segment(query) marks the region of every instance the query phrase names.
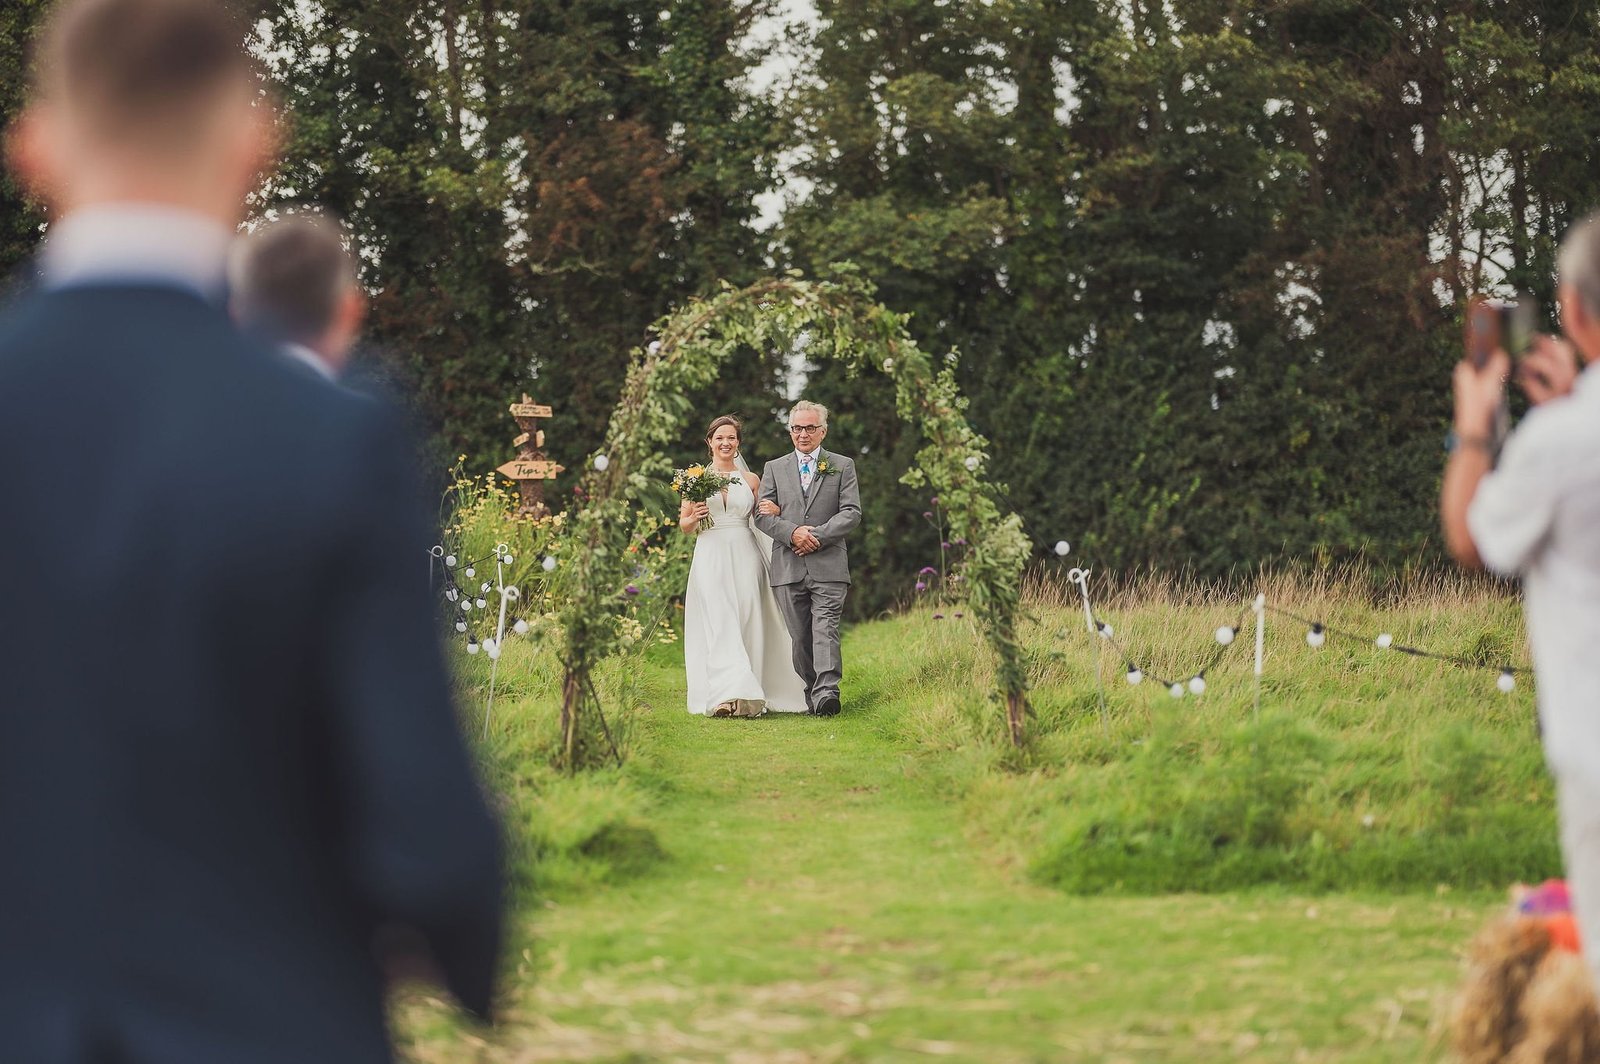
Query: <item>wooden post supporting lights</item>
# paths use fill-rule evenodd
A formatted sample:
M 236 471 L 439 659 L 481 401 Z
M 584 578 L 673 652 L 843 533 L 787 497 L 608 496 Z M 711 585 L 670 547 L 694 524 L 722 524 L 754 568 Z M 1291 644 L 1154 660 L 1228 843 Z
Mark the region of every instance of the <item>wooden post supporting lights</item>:
M 517 511 L 519 516 L 542 517 L 548 512 L 543 493 L 544 482 L 555 478 L 564 469 L 544 455 L 545 432 L 537 428 L 537 421 L 553 416 L 550 406 L 535 404 L 525 392 L 522 401 L 510 405 L 510 413 L 523 431 L 513 441 L 518 450 L 518 457 L 498 468 L 499 473 L 518 483 L 522 500 Z

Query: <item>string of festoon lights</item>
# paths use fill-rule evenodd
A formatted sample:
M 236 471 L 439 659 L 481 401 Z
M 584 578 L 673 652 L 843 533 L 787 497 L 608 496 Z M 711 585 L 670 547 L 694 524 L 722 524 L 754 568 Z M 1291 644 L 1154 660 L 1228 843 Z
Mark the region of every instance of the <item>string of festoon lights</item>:
M 505 583 L 504 572 L 515 560 L 507 544 L 499 542 L 491 555 L 464 563 L 438 543 L 430 549 L 430 587 L 441 573 L 440 592 L 456 632 L 465 635 L 467 654 L 474 655 L 482 650 L 492 662 L 484 721 L 484 737 L 488 735 L 494 700 L 498 663 L 507 633 L 507 614 L 509 605 L 521 599 L 520 589 Z M 479 642 L 468 621 L 473 610 L 488 611 L 490 594 L 498 596 L 498 616 L 494 636 Z M 494 581 L 482 580 L 475 592 L 456 579 L 457 571 L 469 582 L 477 577 L 477 567 L 493 561 L 497 575 Z M 526 619 L 518 617 L 512 624 L 511 632 L 524 635 L 530 629 Z M 546 558 L 546 569 L 554 568 Z
M 1303 626 L 1305 643 L 1314 650 L 1325 645 L 1329 637 L 1362 643 L 1381 651 L 1441 662 L 1458 668 L 1496 674 L 1496 688 L 1507 695 L 1516 689 L 1517 677 L 1533 671 L 1527 667 L 1508 664 L 1495 665 L 1458 655 L 1442 653 L 1397 642 L 1390 632 L 1367 635 L 1340 628 L 1269 604 L 1262 593 L 1240 611 L 1234 622 L 1214 629 L 1215 647 L 1195 670 L 1173 678 L 1163 678 L 1126 648 L 1111 624 L 1096 614 L 1089 590 L 1091 570 L 1073 567 L 1066 576 L 1078 589 L 1088 632 L 1121 657 L 1127 684 L 1137 686 L 1148 680 L 1165 688 L 1174 699 L 1205 694 L 1208 676 L 1237 641 L 1249 616 L 1254 615 L 1254 673 L 1256 705 L 1259 710 L 1261 679 L 1264 670 L 1266 617 L 1269 613 Z M 1065 542 L 1056 544 L 1056 554 L 1064 555 Z

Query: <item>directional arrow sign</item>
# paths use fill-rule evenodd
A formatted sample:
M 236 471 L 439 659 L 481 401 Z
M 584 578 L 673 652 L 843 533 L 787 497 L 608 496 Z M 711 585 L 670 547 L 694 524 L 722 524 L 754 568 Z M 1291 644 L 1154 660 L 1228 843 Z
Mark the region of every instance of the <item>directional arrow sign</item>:
M 536 461 L 514 460 L 498 468 L 499 473 L 513 480 L 542 480 L 553 479 L 565 468 L 552 461 Z
M 513 446 L 520 447 L 529 441 L 531 437 L 529 433 L 525 432 L 517 436 L 513 441 Z
M 513 417 L 522 418 L 552 418 L 552 407 L 531 403 L 515 403 L 510 406 L 510 412 Z

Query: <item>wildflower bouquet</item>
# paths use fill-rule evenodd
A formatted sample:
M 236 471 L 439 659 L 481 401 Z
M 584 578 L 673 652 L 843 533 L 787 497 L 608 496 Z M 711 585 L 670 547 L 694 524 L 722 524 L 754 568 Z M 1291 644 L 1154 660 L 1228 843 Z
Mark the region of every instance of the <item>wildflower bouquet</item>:
M 703 465 L 697 464 L 684 469 L 675 470 L 672 482 L 672 489 L 684 500 L 699 503 L 707 502 L 710 498 L 725 489 L 732 481 L 733 477 L 722 474 Z M 701 521 L 700 530 L 713 527 L 713 519 L 709 515 Z

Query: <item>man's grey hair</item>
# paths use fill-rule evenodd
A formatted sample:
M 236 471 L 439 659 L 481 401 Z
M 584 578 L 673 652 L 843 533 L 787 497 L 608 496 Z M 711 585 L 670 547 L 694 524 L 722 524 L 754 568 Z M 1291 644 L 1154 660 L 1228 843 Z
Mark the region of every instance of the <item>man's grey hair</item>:
M 829 412 L 827 407 L 821 404 L 806 400 L 801 400 L 794 405 L 788 414 L 791 422 L 795 415 L 802 412 L 812 412 L 816 414 L 821 427 L 826 428 L 828 423 Z
M 1587 311 L 1600 319 L 1600 210 L 1590 214 L 1567 231 L 1561 243 L 1558 260 L 1558 275 L 1560 283 L 1572 285 Z
M 334 321 L 341 298 L 357 282 L 355 262 L 348 249 L 345 228 L 339 220 L 322 212 L 296 211 L 270 222 L 238 241 L 230 265 L 230 282 L 236 315 L 242 327 L 276 341 L 291 341 L 308 344 L 320 337 Z

